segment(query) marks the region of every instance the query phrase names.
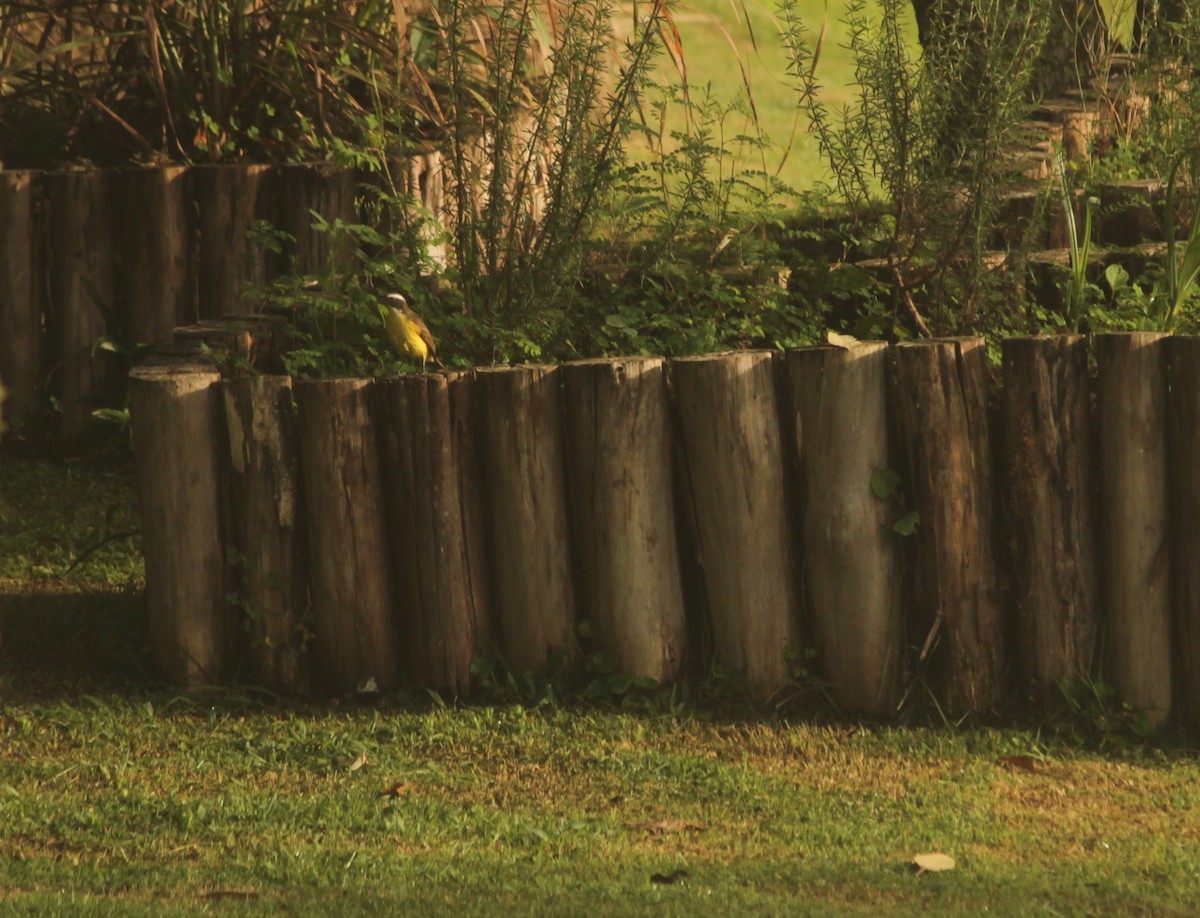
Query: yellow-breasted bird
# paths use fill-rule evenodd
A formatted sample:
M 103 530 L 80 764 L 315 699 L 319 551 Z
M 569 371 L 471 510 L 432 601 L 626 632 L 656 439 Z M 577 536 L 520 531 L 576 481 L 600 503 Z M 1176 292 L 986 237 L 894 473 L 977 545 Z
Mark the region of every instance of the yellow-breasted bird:
M 443 365 L 436 355 L 436 343 L 426 324 L 409 305 L 405 297 L 398 293 L 390 293 L 386 295 L 384 304 L 387 310 L 385 321 L 385 330 L 392 345 L 398 352 L 421 359 L 423 373 L 428 360 L 432 360 L 435 365 L 444 369 Z

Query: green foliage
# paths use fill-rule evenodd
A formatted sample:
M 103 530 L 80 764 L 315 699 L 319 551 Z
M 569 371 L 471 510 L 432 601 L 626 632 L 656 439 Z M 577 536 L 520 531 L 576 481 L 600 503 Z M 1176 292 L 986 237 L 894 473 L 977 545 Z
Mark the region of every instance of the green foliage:
M 943 5 L 926 38 L 924 53 L 918 60 L 904 35 L 908 4 L 902 0 L 881 0 L 876 10 L 863 0 L 847 3 L 845 21 L 856 66 L 857 99 L 837 116 L 828 111 L 816 73 L 819 52 L 790 0 L 780 7 L 791 60 L 789 69 L 841 195 L 856 216 L 863 239 L 879 248 L 892 289 L 894 311 L 910 324 L 911 332 L 964 332 L 993 322 L 1012 278 L 988 265 L 986 254 L 1010 171 L 1010 152 L 1034 80 L 1038 53 L 1047 34 L 1051 3 L 1007 4 L 985 0 Z
M 401 7 L 383 0 L 347 4 L 323 0 L 205 0 L 195 3 L 131 0 L 98 3 L 73 0 L 52 4 L 11 0 L 0 15 L 0 149 L 5 165 L 43 168 L 64 161 L 118 166 L 131 160 L 203 162 L 250 160 L 277 162 L 329 157 L 351 160 L 369 150 L 372 128 L 383 127 L 414 140 L 434 132 L 429 112 L 436 107 L 427 83 L 405 58 Z

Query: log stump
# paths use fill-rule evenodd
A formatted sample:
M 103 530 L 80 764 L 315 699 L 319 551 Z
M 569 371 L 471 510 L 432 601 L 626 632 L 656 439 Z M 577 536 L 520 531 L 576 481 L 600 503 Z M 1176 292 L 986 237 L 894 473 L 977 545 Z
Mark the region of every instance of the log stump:
M 1178 646 L 1177 659 L 1180 665 L 1180 698 L 1187 723 L 1194 730 L 1200 730 L 1200 526 L 1196 525 L 1200 517 L 1200 433 L 1200 337 L 1178 337 L 1171 338 L 1168 349 L 1169 425 L 1168 433 L 1171 492 L 1172 537 L 1174 545 L 1176 626 L 1174 636 Z
M 390 592 L 382 474 L 373 421 L 371 379 L 339 378 L 295 382 L 303 495 L 310 546 L 309 567 L 316 656 L 320 675 L 326 689 L 339 693 L 371 690 L 386 691 L 396 686 L 400 672 L 397 639 Z
M 685 653 L 686 626 L 672 487 L 672 438 L 664 359 L 656 357 L 576 361 L 562 366 L 566 409 L 571 529 L 580 615 L 594 623 L 600 648 L 614 659 L 618 672 L 663 683 L 678 678 Z
M 1150 727 L 1161 725 L 1170 714 L 1172 703 L 1172 609 L 1167 480 L 1167 392 L 1165 366 L 1167 335 L 1150 332 L 1096 335 L 1100 469 L 1100 549 L 1101 585 L 1107 612 L 1109 652 L 1114 685 L 1121 700 L 1142 711 Z
M 7 391 L 6 414 L 10 427 L 20 419 L 32 413 L 37 406 L 42 374 L 42 334 L 40 301 L 37 295 L 35 257 L 38 239 L 34 217 L 34 182 L 36 173 L 25 171 L 0 171 L 0 330 L 0 379 Z
M 571 572 L 562 429 L 562 405 L 559 370 L 553 366 L 489 367 L 476 370 L 474 387 L 480 462 L 483 472 L 485 513 L 497 620 L 508 662 L 519 671 L 536 671 L 554 662 L 571 669 L 579 657 L 575 636 L 575 603 Z
M 471 664 L 491 639 L 491 594 L 485 547 L 482 495 L 472 420 L 471 374 L 465 373 L 415 375 L 377 381 L 381 446 L 386 475 L 391 554 L 405 667 L 412 684 L 465 697 L 471 689 Z
M 220 428 L 220 375 L 209 367 L 185 365 L 137 367 L 130 375 L 129 396 L 146 573 L 146 591 L 152 659 L 160 671 L 175 684 L 191 687 L 214 683 L 225 675 L 228 638 L 224 547 L 222 543 Z
M 275 185 L 277 193 L 277 227 L 292 236 L 295 241 L 285 245 L 284 261 L 275 268 L 280 273 L 309 274 L 321 272 L 330 266 L 344 262 L 352 249 L 349 239 L 316 229 L 314 213 L 331 226 L 337 219 L 346 224 L 356 223 L 353 170 L 345 167 L 325 162 L 286 165 L 276 168 Z
M 300 486 L 299 447 L 291 378 L 284 376 L 258 376 L 225 380 L 223 387 L 225 420 L 228 436 L 233 543 L 237 553 L 231 573 L 248 642 L 247 651 L 252 674 L 265 686 L 282 693 L 304 693 L 309 687 L 309 600 L 305 519 Z
M 999 698 L 1007 655 L 1007 631 L 1000 601 L 993 543 L 994 517 L 990 438 L 988 429 L 986 346 L 981 338 L 955 338 L 903 343 L 894 347 L 897 375 L 897 409 L 913 505 L 920 518 L 915 538 L 913 639 L 933 677 L 934 690 L 944 708 L 956 715 L 989 710 Z
M 119 179 L 122 202 L 119 225 L 122 260 L 122 283 L 127 333 L 134 342 L 155 345 L 168 343 L 176 326 L 197 320 L 192 271 L 193 215 L 187 167 L 136 168 L 125 171 Z
M 704 581 L 715 654 L 722 665 L 745 678 L 755 699 L 765 700 L 789 684 L 788 652 L 799 646 L 799 606 L 791 546 L 772 353 L 763 350 L 678 358 L 671 363 L 684 467 L 685 516 L 695 522 L 691 542 L 695 546 Z
M 48 203 L 48 227 L 46 249 L 46 306 L 49 344 L 45 365 L 59 367 L 52 377 L 51 390 L 61 402 L 61 434 L 69 440 L 92 424 L 91 412 L 104 403 L 113 370 L 101 355 L 93 355 L 93 347 L 109 330 L 105 314 L 118 315 L 115 286 L 116 268 L 111 245 L 103 244 L 114 239 L 110 173 L 97 171 L 44 174 L 42 180 Z
M 818 657 L 833 698 L 841 709 L 883 716 L 894 714 L 900 682 L 903 613 L 898 536 L 890 530 L 897 517 L 895 503 L 872 492 L 873 476 L 891 468 L 887 416 L 887 382 L 890 365 L 888 345 L 865 341 L 849 348 L 824 346 L 788 351 L 785 364 L 795 435 L 792 451 L 799 471 L 800 542 L 807 613 Z
M 257 247 L 248 237 L 257 219 L 268 217 L 263 200 L 268 165 L 208 165 L 193 167 L 191 177 L 197 215 L 196 273 L 197 281 L 197 314 L 202 320 L 249 312 L 250 306 L 243 301 L 242 289 L 245 284 L 263 284 L 267 278 L 266 253 Z
M 1087 338 L 1078 334 L 1053 337 L 1012 338 L 1002 341 L 1003 364 L 1004 474 L 1003 502 L 1011 593 L 1016 611 L 1020 675 L 1023 688 L 1046 713 L 1062 700 L 1060 681 L 1091 675 L 1099 629 L 1096 516 L 1093 474 Z

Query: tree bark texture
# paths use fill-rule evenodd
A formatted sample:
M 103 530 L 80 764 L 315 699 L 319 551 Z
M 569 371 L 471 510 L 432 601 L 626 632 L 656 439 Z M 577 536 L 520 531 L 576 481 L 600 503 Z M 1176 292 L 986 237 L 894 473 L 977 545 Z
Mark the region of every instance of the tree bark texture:
M 1087 338 L 1080 335 L 1064 336 L 1008 339 L 1003 341 L 1004 498 L 1008 568 L 1017 620 L 1017 641 L 1022 685 L 1046 711 L 1062 700 L 1059 682 L 1091 674 L 1099 631 L 1099 610 L 1095 498 L 1093 484 Z
M 491 592 L 486 557 L 481 483 L 473 436 L 471 374 L 454 373 L 413 375 L 377 382 L 380 412 L 379 423 L 391 534 L 391 558 L 400 617 L 401 642 L 406 669 L 413 684 L 465 696 L 471 691 L 471 664 L 492 638 Z
M 1101 582 L 1109 626 L 1109 646 L 1114 684 L 1121 700 L 1142 711 L 1151 727 L 1166 721 L 1172 706 L 1172 609 L 1167 480 L 1167 393 L 1165 369 L 1166 335 L 1150 332 L 1098 335 L 1095 342 L 1098 376 L 1101 524 Z
M 48 225 L 46 277 L 46 308 L 52 352 L 47 363 L 59 363 L 51 386 L 62 405 L 61 431 L 68 438 L 90 423 L 92 410 L 101 404 L 111 369 L 102 356 L 92 356 L 92 348 L 108 330 L 105 311 L 113 315 L 116 307 L 115 268 L 111 241 L 114 236 L 109 172 L 61 172 L 43 176 L 48 202 Z
M 7 392 L 5 413 L 10 425 L 36 408 L 41 377 L 42 336 L 40 302 L 35 284 L 35 256 L 38 236 L 34 218 L 35 207 L 34 194 L 36 173 L 27 171 L 0 171 L 0 379 Z
M 998 698 L 1007 655 L 1005 623 L 999 593 L 993 543 L 993 498 L 990 443 L 987 415 L 987 374 L 985 345 L 982 339 L 964 338 L 901 343 L 895 347 L 898 413 L 914 507 L 920 517 L 915 540 L 915 602 L 912 637 L 931 667 L 936 692 L 944 707 L 956 714 L 988 710 Z
M 484 473 L 486 519 L 497 618 L 508 662 L 519 671 L 535 671 L 554 661 L 571 668 L 578 657 L 567 511 L 559 369 L 549 366 L 484 368 L 475 372 L 475 396 L 481 467 Z
M 364 690 L 372 684 L 381 692 L 395 687 L 400 673 L 397 640 L 388 573 L 388 555 L 381 466 L 373 423 L 371 379 L 338 378 L 295 382 L 303 494 L 310 547 L 310 585 L 318 667 L 327 689 L 341 693 Z
M 121 203 L 119 214 L 122 257 L 122 285 L 124 293 L 127 332 L 134 342 L 156 345 L 170 342 L 173 330 L 179 325 L 197 320 L 192 270 L 193 220 L 188 168 L 172 167 L 130 169 L 120 175 Z
M 228 434 L 233 539 L 237 554 L 231 575 L 237 580 L 238 609 L 248 636 L 248 652 L 251 671 L 262 684 L 281 693 L 303 693 L 309 688 L 309 601 L 306 532 L 300 484 L 299 445 L 290 377 L 256 376 L 225 380 L 223 387 L 225 420 Z
M 196 256 L 197 293 L 197 313 L 201 319 L 211 319 L 230 314 L 242 314 L 250 311 L 249 304 L 243 303 L 242 286 L 251 283 L 261 284 L 267 279 L 266 253 L 247 238 L 256 220 L 268 217 L 264 202 L 265 179 L 271 168 L 263 165 L 206 165 L 193 168 L 191 174 L 198 224 Z
M 695 521 L 692 543 L 696 548 L 709 605 L 708 613 L 716 654 L 722 665 L 745 678 L 754 696 L 763 701 L 787 685 L 790 676 L 786 652 L 799 646 L 798 597 L 789 528 L 773 358 L 770 352 L 752 351 L 675 359 L 671 365 L 686 479 L 682 490 L 689 505 L 684 516 Z
M 353 170 L 328 163 L 311 163 L 277 166 L 276 176 L 278 227 L 294 238 L 294 242 L 285 244 L 285 262 L 276 269 L 282 273 L 309 274 L 321 272 L 332 264 L 344 261 L 352 247 L 347 240 L 316 229 L 314 213 L 331 225 L 338 219 L 348 224 L 356 223 Z
M 889 529 L 897 516 L 893 502 L 874 496 L 871 485 L 874 473 L 890 469 L 887 399 L 889 348 L 885 343 L 865 342 L 847 349 L 823 346 L 792 351 L 786 355 L 787 382 L 795 424 L 794 456 L 799 470 L 800 541 L 807 614 L 823 672 L 831 684 L 830 693 L 840 708 L 883 716 L 894 714 L 900 677 L 903 610 L 897 536 Z
M 1180 698 L 1187 723 L 1193 730 L 1200 729 L 1200 523 L 1200 381 L 1200 336 L 1172 337 L 1168 347 L 1169 427 L 1168 432 L 1171 493 L 1172 537 L 1174 544 L 1176 625 L 1173 637 L 1178 646 L 1176 657 L 1180 665 Z
M 188 365 L 140 367 L 131 373 L 129 395 L 146 572 L 146 591 L 152 657 L 157 667 L 174 683 L 189 687 L 217 682 L 224 674 L 228 633 L 221 509 L 220 440 L 220 375 L 209 368 Z
M 576 584 L 581 616 L 594 623 L 601 649 L 614 657 L 619 673 L 670 683 L 679 675 L 686 647 L 686 626 L 672 487 L 672 438 L 664 359 L 655 357 L 577 361 L 562 367 L 566 398 L 568 473 Z

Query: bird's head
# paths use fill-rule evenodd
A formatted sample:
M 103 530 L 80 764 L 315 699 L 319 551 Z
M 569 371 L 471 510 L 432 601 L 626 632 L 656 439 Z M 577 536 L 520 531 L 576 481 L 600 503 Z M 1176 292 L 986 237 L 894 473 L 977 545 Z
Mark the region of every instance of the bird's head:
M 384 299 L 384 305 L 388 310 L 403 313 L 407 312 L 409 308 L 407 300 L 402 294 L 395 292 L 387 293 Z

